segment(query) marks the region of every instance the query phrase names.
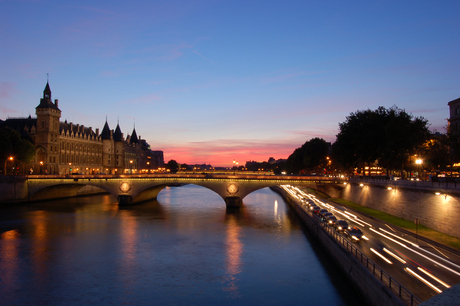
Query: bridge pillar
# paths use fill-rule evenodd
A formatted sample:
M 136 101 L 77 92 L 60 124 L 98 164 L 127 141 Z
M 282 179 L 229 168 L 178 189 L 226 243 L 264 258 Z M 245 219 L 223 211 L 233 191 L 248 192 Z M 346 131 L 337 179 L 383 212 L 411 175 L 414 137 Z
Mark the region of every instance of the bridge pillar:
M 132 203 L 133 197 L 130 195 L 119 195 L 117 196 L 117 200 L 119 204 L 120 205 L 131 205 Z
M 242 206 L 242 199 L 240 197 L 236 196 L 232 196 L 228 197 L 225 197 L 225 200 L 227 208 L 240 208 L 238 207 Z

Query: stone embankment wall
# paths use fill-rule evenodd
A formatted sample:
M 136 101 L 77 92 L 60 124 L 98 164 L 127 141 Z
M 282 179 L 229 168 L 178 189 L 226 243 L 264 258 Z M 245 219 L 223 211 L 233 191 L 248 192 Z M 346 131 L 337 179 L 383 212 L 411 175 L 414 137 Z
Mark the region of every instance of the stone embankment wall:
M 317 238 L 320 243 L 328 252 L 337 265 L 347 276 L 356 288 L 360 291 L 367 302 L 371 305 L 404 305 L 393 293 L 373 276 L 361 263 L 339 244 L 316 222 L 308 215 L 296 201 L 291 199 L 281 188 L 275 187 L 272 190 L 279 192 L 293 208 L 312 234 Z
M 28 190 L 27 181 L 25 178 L 17 177 L 0 177 L 0 205 L 5 204 L 19 203 L 28 202 Z M 106 193 L 106 191 L 97 187 L 91 186 L 84 186 L 76 192 L 76 196 L 90 195 L 97 194 Z M 54 197 L 50 197 L 49 199 L 53 199 L 62 198 L 62 195 L 57 193 Z
M 454 191 L 444 190 L 439 190 L 440 195 L 436 195 L 434 190 L 420 189 L 404 187 L 396 187 L 389 185 L 381 185 L 365 184 L 362 186 L 356 183 L 352 183 L 342 186 L 321 184 L 318 189 L 332 197 L 345 199 L 361 205 L 368 207 L 414 222 L 417 218 L 420 224 L 443 233 L 460 238 L 460 228 L 457 223 L 460 218 L 460 195 Z M 388 187 L 392 187 L 391 191 Z

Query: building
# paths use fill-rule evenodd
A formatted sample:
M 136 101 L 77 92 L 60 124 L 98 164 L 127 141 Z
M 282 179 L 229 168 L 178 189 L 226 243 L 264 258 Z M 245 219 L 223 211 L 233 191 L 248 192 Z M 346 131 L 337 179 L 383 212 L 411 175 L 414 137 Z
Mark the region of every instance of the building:
M 448 103 L 450 114 L 449 120 L 448 118 L 449 129 L 452 129 L 452 131 L 459 132 L 460 130 L 460 98 L 448 102 Z
M 151 151 L 150 147 L 146 141 L 137 136 L 134 128 L 132 135 L 125 139 L 118 123 L 115 131 L 111 130 L 106 120 L 101 133 L 99 135 L 99 129 L 93 130 L 91 127 L 60 121 L 61 115 L 57 99 L 52 101 L 49 83 L 47 82 L 40 102 L 36 109 L 36 118 L 9 118 L 0 123 L 1 126 L 7 126 L 18 131 L 24 137 L 35 145 L 36 153 L 34 161 L 30 164 L 22 166 L 19 173 L 48 174 L 58 174 L 62 175 L 75 173 L 90 174 L 96 174 L 151 173 L 164 166 L 163 151 Z

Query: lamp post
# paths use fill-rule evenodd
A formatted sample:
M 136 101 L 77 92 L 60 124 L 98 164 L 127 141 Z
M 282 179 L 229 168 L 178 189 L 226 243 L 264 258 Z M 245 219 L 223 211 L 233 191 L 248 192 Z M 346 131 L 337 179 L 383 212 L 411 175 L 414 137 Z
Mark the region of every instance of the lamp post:
M 40 174 L 42 174 L 42 171 L 43 161 L 41 161 L 39 162 L 40 166 Z
M 5 160 L 4 171 L 4 175 L 7 175 L 7 163 L 8 161 L 13 162 L 14 158 L 15 157 L 11 156 L 9 157 Z
M 238 165 L 238 161 L 234 160 L 233 161 L 234 174 L 236 174 L 236 172 Z
M 133 160 L 128 161 L 130 162 L 130 174 L 132 174 Z
M 423 160 L 419 158 L 418 159 L 417 158 L 415 162 L 419 167 L 421 172 L 423 172 L 421 168 L 423 167 L 421 166 L 423 162 Z

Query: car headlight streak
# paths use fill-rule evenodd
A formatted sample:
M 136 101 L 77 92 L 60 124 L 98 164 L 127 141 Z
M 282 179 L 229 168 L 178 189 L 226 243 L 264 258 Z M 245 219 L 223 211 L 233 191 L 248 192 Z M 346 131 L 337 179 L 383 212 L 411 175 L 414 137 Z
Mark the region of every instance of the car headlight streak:
M 408 247 L 402 243 L 379 232 L 371 228 L 368 228 L 372 231 L 388 239 L 393 242 L 398 244 L 411 251 L 433 262 L 455 274 L 460 276 L 460 273 L 438 262 L 423 254 L 412 249 Z

